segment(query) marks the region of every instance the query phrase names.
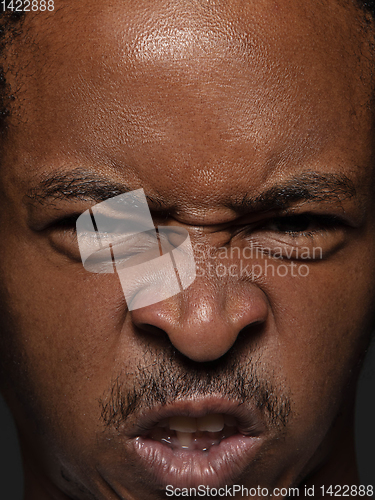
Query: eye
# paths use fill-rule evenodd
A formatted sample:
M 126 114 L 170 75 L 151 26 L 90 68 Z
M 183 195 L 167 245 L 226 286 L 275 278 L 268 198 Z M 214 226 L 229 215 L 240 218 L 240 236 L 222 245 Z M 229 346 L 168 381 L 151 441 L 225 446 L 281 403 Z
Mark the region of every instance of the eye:
M 76 222 L 80 214 L 75 214 L 54 221 L 47 226 L 44 230 L 48 236 L 51 246 L 56 250 L 69 257 L 74 261 L 81 262 L 78 246 L 76 226 Z
M 310 260 L 320 260 L 327 257 L 339 248 L 344 242 L 347 234 L 345 221 L 338 216 L 329 214 L 304 213 L 300 214 L 293 213 L 282 216 L 274 217 L 261 221 L 256 226 L 246 230 L 246 244 L 258 249 L 263 255 L 276 256 L 280 258 Z
M 160 256 L 159 245 L 155 230 L 142 231 L 131 233 L 133 228 L 139 231 L 140 225 L 133 221 L 133 225 L 126 219 L 107 218 L 101 217 L 101 226 L 109 231 L 94 231 L 90 219 L 88 224 L 80 225 L 78 231 L 76 222 L 80 214 L 62 218 L 53 222 L 48 229 L 49 238 L 54 249 L 78 262 L 82 262 L 82 249 L 84 250 L 85 260 L 85 268 L 93 272 L 107 272 L 107 264 L 113 269 L 112 256 L 108 251 L 109 245 L 111 245 L 117 268 L 121 268 L 142 263 Z M 102 248 L 98 250 L 98 240 Z
M 272 219 L 262 226 L 264 230 L 273 231 L 281 233 L 286 233 L 292 236 L 296 236 L 301 235 L 308 236 L 320 231 L 320 232 L 325 230 L 332 229 L 340 223 L 339 219 L 335 216 L 304 214 L 297 214 L 288 216 L 279 217 Z
M 57 221 L 53 224 L 54 228 L 60 230 L 71 230 L 75 232 L 76 232 L 76 222 L 79 216 L 80 215 L 74 215 L 72 216 L 66 217 L 61 219 Z

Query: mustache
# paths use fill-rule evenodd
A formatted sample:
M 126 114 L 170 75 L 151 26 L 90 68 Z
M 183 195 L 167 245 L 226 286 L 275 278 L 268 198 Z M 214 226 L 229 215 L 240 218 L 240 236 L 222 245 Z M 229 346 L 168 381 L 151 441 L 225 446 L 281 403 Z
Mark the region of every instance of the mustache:
M 180 356 L 175 352 L 162 352 L 149 354 L 150 362 L 143 365 L 138 364 L 137 369 L 131 372 L 122 372 L 113 382 L 111 387 L 99 401 L 101 412 L 101 420 L 107 428 L 118 428 L 131 416 L 145 410 L 150 410 L 157 406 L 165 406 L 182 399 L 194 399 L 198 397 L 214 395 L 222 397 L 239 405 L 245 404 L 250 402 L 263 412 L 269 427 L 286 427 L 291 411 L 291 403 L 287 390 L 284 385 L 280 386 L 262 373 L 262 364 L 252 357 L 245 360 L 234 359 L 220 360 L 198 364 Z

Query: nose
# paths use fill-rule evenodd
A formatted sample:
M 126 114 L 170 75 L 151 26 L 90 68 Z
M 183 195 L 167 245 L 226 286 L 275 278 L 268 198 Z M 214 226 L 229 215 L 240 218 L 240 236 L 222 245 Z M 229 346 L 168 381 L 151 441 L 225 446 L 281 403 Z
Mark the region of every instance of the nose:
M 266 295 L 255 284 L 228 284 L 221 286 L 217 283 L 208 283 L 198 278 L 187 290 L 167 300 L 142 308 L 131 311 L 133 324 L 138 328 L 146 332 L 155 331 L 165 333 L 174 347 L 184 355 L 194 361 L 200 362 L 216 360 L 222 356 L 232 347 L 241 331 L 246 327 L 257 325 L 266 321 L 268 310 Z

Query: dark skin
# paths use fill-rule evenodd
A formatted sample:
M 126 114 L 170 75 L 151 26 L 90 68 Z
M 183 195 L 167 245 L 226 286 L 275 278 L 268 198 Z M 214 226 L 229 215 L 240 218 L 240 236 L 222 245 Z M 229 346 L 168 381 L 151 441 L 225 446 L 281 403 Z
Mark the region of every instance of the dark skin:
M 256 458 L 246 462 L 230 481 L 248 487 L 283 487 L 315 485 L 318 497 L 320 484 L 359 484 L 353 445 L 353 404 L 359 367 L 373 328 L 375 225 L 373 187 L 370 52 L 371 33 L 362 27 L 363 12 L 331 1 L 230 1 L 225 3 L 144 1 L 126 2 L 115 0 L 100 6 L 92 1 L 57 7 L 54 13 L 38 13 L 25 19 L 24 32 L 7 51 L 8 61 L 16 61 L 6 75 L 17 96 L 9 123 L 1 172 L 0 253 L 3 392 L 14 414 L 20 433 L 26 476 L 26 499 L 163 499 L 165 484 L 143 468 L 133 450 L 133 430 L 143 407 L 121 422 L 121 431 L 102 420 L 103 403 L 115 380 L 120 378 L 124 395 L 132 390 L 154 359 L 163 360 L 170 377 L 187 372 L 203 380 L 210 370 L 216 380 L 229 378 L 227 366 L 252 367 L 261 383 L 268 383 L 279 400 L 290 403 L 286 422 L 272 424 L 264 408 L 260 410 L 265 424 Z M 101 199 L 143 187 L 156 224 L 181 226 L 188 230 L 192 241 L 210 249 L 251 245 L 323 248 L 324 259 L 303 262 L 310 269 L 307 277 L 224 278 L 202 275 L 184 292 L 165 301 L 129 313 L 116 275 L 95 275 L 83 270 L 74 233 L 74 218 Z M 308 230 L 282 231 L 281 218 L 309 213 Z M 179 400 L 182 405 L 194 400 L 205 406 L 209 385 Z M 231 398 L 216 385 L 215 398 Z M 159 372 L 154 372 L 156 383 L 164 385 Z M 251 392 L 244 411 L 257 397 Z M 321 222 L 322 215 L 335 223 Z

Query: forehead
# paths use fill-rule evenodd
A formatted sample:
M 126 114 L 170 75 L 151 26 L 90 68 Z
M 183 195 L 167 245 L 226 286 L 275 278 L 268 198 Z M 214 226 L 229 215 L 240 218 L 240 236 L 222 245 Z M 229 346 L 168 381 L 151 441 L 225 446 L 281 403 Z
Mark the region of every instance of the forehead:
M 177 170 L 185 181 L 194 178 L 188 189 L 202 193 L 201 187 L 212 180 L 225 185 L 231 179 L 230 189 L 238 189 L 245 178 L 259 184 L 289 167 L 311 170 L 318 156 L 325 169 L 342 164 L 365 163 L 371 122 L 368 104 L 371 93 L 371 83 L 365 62 L 370 59 L 367 36 L 361 32 L 359 14 L 354 8 L 335 1 L 232 1 L 226 2 L 180 1 L 124 1 L 115 0 L 99 5 L 94 0 L 70 5 L 62 3 L 52 15 L 37 15 L 24 22 L 26 35 L 13 46 L 20 71 L 10 76 L 10 83 L 16 85 L 19 110 L 13 113 L 11 132 L 13 151 L 28 161 L 33 175 L 48 168 L 84 166 L 130 177 L 148 186 L 150 168 L 154 172 L 153 189 L 161 191 L 173 186 L 176 196 L 183 196 L 174 175 Z

